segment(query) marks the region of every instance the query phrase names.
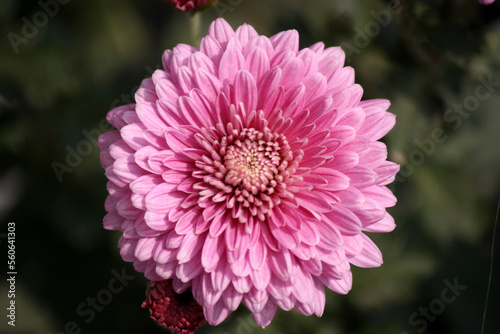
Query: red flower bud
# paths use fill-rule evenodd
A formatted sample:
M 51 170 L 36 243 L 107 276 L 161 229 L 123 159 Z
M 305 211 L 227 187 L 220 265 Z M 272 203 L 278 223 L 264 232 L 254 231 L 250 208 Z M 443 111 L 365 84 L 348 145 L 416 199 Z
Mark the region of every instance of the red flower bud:
M 186 12 L 192 12 L 204 9 L 212 5 L 212 4 L 216 2 L 216 0 L 168 0 L 166 1 L 179 10 Z
M 205 319 L 202 307 L 197 303 L 193 297 L 190 289 L 178 295 L 172 287 L 172 280 L 164 280 L 162 281 L 151 281 L 147 293 L 147 297 L 141 306 L 144 308 L 149 308 L 151 318 L 164 328 L 182 334 L 192 334 L 205 323 Z

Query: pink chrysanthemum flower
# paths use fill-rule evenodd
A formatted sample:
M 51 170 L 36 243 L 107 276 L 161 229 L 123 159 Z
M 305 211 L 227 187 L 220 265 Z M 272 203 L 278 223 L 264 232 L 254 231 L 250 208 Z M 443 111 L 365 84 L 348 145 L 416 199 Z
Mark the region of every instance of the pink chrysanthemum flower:
M 379 140 L 395 125 L 395 116 L 386 111 L 390 103 L 386 100 L 361 100 L 363 89 L 354 82 L 354 69 L 344 66 L 345 53 L 338 47 L 325 48 L 321 42 L 299 51 L 299 36 L 295 30 L 280 33 L 270 38 L 259 36 L 251 26 L 243 25 L 235 31 L 222 19 L 217 19 L 210 27 L 199 48 L 181 44 L 163 54 L 163 67 L 143 82 L 135 97 L 137 103 L 115 108 L 108 113 L 108 121 L 118 129 L 100 136 L 101 161 L 109 181 L 104 228 L 123 232 L 119 244 L 123 259 L 134 263 L 135 268 L 152 281 L 171 280 L 176 294 L 191 289 L 195 299 L 203 308 L 206 319 L 212 326 L 220 323 L 243 302 L 253 314 L 256 323 L 264 327 L 270 323 L 278 307 L 287 310 L 295 309 L 306 315 L 322 315 L 325 302 L 324 286 L 341 294 L 348 293 L 352 283 L 350 264 L 362 267 L 376 267 L 382 264 L 382 253 L 364 232 L 389 232 L 395 228 L 394 221 L 384 208 L 394 206 L 396 199 L 387 187 L 400 167 L 387 160 L 387 147 Z
M 188 12 L 192 12 L 194 11 L 203 9 L 213 4 L 216 0 L 167 0 L 167 2 L 176 8 L 181 11 Z

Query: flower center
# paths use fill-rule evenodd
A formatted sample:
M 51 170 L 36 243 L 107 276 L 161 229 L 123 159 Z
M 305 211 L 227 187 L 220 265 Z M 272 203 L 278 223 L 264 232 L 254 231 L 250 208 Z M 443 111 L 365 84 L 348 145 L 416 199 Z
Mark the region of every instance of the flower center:
M 236 187 L 240 186 L 255 195 L 260 192 L 264 192 L 271 181 L 278 172 L 278 168 L 281 160 L 279 143 L 275 142 L 267 142 L 263 140 L 253 141 L 247 138 L 242 141 L 236 140 L 234 144 L 227 147 L 227 151 L 224 157 L 224 165 L 228 171 L 225 178 L 226 183 Z
M 281 134 L 271 132 L 266 126 L 262 131 L 252 128 L 235 129 L 230 122 L 226 131 L 220 129 L 204 130 L 197 137 L 199 141 L 211 156 L 204 156 L 202 160 L 196 162 L 196 166 L 204 171 L 199 173 L 195 172 L 194 176 L 203 178 L 204 182 L 208 187 L 218 189 L 216 194 L 212 189 L 200 192 L 202 196 L 198 202 L 201 207 L 207 207 L 209 198 L 214 202 L 225 202 L 228 209 L 233 209 L 233 215 L 238 217 L 243 223 L 247 216 L 238 214 L 244 207 L 251 216 L 255 216 L 261 220 L 265 220 L 265 215 L 281 202 L 281 198 L 289 196 L 287 188 L 302 157 L 302 151 L 295 157 L 285 136 Z

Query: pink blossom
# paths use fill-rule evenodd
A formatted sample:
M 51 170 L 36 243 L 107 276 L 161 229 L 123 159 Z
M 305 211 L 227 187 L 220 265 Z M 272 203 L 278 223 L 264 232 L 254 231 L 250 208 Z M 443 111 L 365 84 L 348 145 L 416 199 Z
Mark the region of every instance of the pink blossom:
M 104 228 L 122 232 L 119 244 L 121 256 L 152 281 L 170 280 L 177 294 L 190 289 L 210 325 L 218 325 L 242 303 L 251 311 L 257 324 L 263 327 L 270 323 L 278 308 L 285 310 L 295 309 L 306 315 L 322 315 L 325 304 L 325 287 L 341 294 L 347 294 L 352 285 L 351 264 L 360 267 L 376 267 L 382 265 L 382 253 L 364 232 L 389 232 L 395 228 L 394 220 L 385 210 L 396 203 L 396 199 L 386 185 L 393 181 L 400 167 L 387 159 L 387 146 L 379 140 L 395 125 L 395 115 L 386 111 L 391 102 L 383 99 L 361 101 L 364 89 L 354 82 L 354 69 L 344 66 L 345 55 L 340 47 L 326 48 L 321 42 L 299 51 L 299 34 L 294 30 L 282 32 L 270 38 L 259 36 L 251 25 L 242 25 L 235 32 L 224 19 L 217 19 L 211 25 L 199 48 L 181 44 L 163 54 L 163 67 L 142 83 L 135 97 L 136 103 L 115 108 L 108 113 L 107 120 L 118 129 L 104 134 L 99 139 L 102 166 L 109 181 Z
M 192 12 L 198 10 L 203 9 L 213 4 L 216 0 L 167 0 L 167 2 L 179 10 L 186 12 Z
M 492 4 L 495 0 L 478 0 L 479 2 L 480 3 L 484 5 L 488 5 Z

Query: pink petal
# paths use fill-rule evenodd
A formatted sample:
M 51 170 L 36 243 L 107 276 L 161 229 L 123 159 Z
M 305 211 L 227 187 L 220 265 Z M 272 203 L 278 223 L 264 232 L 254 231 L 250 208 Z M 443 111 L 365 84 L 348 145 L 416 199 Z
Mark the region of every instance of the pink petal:
M 213 62 L 216 67 L 218 67 L 223 51 L 221 44 L 212 36 L 208 35 L 203 38 L 202 39 L 200 43 L 200 51 L 207 55 Z
M 199 275 L 203 272 L 203 268 L 200 261 L 199 257 L 194 257 L 193 259 L 186 263 L 181 264 L 177 266 L 176 272 L 176 276 L 183 282 L 185 283 L 191 280 Z
M 367 225 L 363 227 L 363 231 L 369 232 L 382 233 L 390 232 L 394 230 L 396 226 L 394 219 L 390 214 L 386 213 L 385 217 L 381 219 L 374 223 Z
M 206 127 L 209 125 L 204 117 L 203 109 L 203 105 L 198 105 L 194 100 L 189 97 L 184 96 L 178 99 L 178 107 L 182 117 L 186 120 L 187 124 L 192 125 L 198 128 L 201 127 Z
M 253 77 L 248 71 L 238 71 L 235 78 L 234 87 L 234 104 L 237 105 L 242 102 L 245 108 L 246 112 L 250 112 L 256 110 L 257 104 L 258 95 L 257 90 L 257 86 Z
M 251 265 L 254 270 L 260 270 L 265 265 L 267 258 L 267 247 L 264 242 L 257 242 L 254 246 L 249 248 L 249 260 Z
M 352 286 L 352 275 L 350 271 L 347 272 L 343 273 L 342 274 L 342 279 L 335 279 L 325 276 L 320 276 L 321 281 L 331 290 L 336 292 L 340 294 L 346 294 L 351 290 Z
M 293 288 L 292 292 L 295 297 L 299 301 L 306 304 L 309 304 L 313 302 L 314 294 L 314 284 L 313 279 L 309 273 L 304 271 L 300 267 L 296 267 L 294 274 L 296 278 L 296 283 Z
M 292 258 L 288 250 L 283 249 L 279 252 L 269 252 L 268 257 L 269 261 L 269 265 L 272 271 L 277 277 L 283 281 L 287 281 L 290 280 L 292 273 Z
M 136 110 L 137 114 L 145 126 L 149 129 L 163 131 L 167 126 L 163 120 L 158 114 L 157 105 L 156 106 L 156 99 L 155 102 L 147 102 L 137 103 Z
M 296 231 L 286 226 L 279 228 L 275 224 L 271 224 L 271 231 L 274 237 L 278 242 L 281 245 L 285 248 L 290 249 L 294 249 L 299 246 L 300 240 L 298 235 Z
M 176 255 L 177 251 L 175 249 L 175 251 L 171 249 L 166 249 L 163 247 L 156 247 L 156 248 L 153 254 L 153 257 L 157 263 L 164 264 L 175 261 L 176 263 Z
M 220 261 L 218 264 L 217 269 L 211 272 L 211 277 L 213 289 L 220 291 L 225 291 L 228 287 L 232 290 L 232 286 L 230 286 L 231 280 L 233 277 L 228 270 L 229 268 L 227 261 Z
M 353 208 L 357 208 L 361 207 L 364 203 L 365 202 L 365 198 L 362 192 L 356 188 L 354 187 L 350 187 L 337 193 L 337 195 L 341 200 L 341 204 L 342 204 L 346 207 Z
M 198 69 L 202 69 L 207 70 L 212 74 L 216 74 L 216 69 L 215 65 L 211 59 L 205 54 L 202 52 L 197 51 L 199 52 L 195 52 L 189 57 L 188 62 L 188 66 L 196 72 Z
M 300 241 L 312 246 L 313 246 L 319 243 L 320 239 L 320 235 L 318 230 L 315 224 L 305 221 L 303 223 L 302 221 L 300 232 L 299 230 Z
M 263 266 L 260 270 L 252 270 L 250 274 L 250 277 L 253 283 L 255 288 L 258 290 L 265 290 L 267 287 L 271 279 L 271 273 L 270 268 L 266 265 L 267 266 Z
M 145 261 L 150 259 L 152 257 L 152 253 L 155 246 L 156 245 L 155 238 L 143 238 L 139 239 L 135 248 L 134 256 L 135 256 L 137 260 L 141 261 Z
M 147 174 L 142 176 L 141 176 L 130 183 L 130 188 L 134 193 L 144 195 L 148 194 L 151 190 L 161 183 L 162 183 L 162 179 L 157 176 L 153 174 Z
M 281 107 L 283 111 L 283 118 L 293 117 L 304 108 L 305 100 L 306 89 L 304 83 L 300 83 L 288 89 L 283 99 Z M 282 78 L 286 80 L 285 76 Z M 285 73 L 285 70 L 282 71 Z
M 161 149 L 161 142 L 160 138 L 152 130 L 148 132 L 140 122 L 135 124 L 130 124 L 123 127 L 120 131 L 120 133 L 124 141 L 133 149 L 138 150 L 146 146 L 153 146 L 154 148 Z
M 298 53 L 297 58 L 301 59 L 304 65 L 304 76 L 306 77 L 312 75 L 317 75 L 315 74 L 321 75 L 318 71 L 318 60 L 317 56 L 314 51 L 308 48 L 307 48 L 300 50 Z M 325 82 L 325 88 L 326 86 L 326 80 Z
M 120 139 L 119 131 L 111 131 L 103 134 L 99 136 L 97 145 L 101 151 L 100 154 L 100 159 L 102 167 L 106 168 L 113 164 L 114 160 L 111 156 L 108 149 L 110 145 Z
M 237 292 L 232 286 L 229 286 L 223 293 L 221 298 L 223 301 L 225 306 L 231 311 L 235 311 L 239 306 L 241 302 L 243 296 L 242 294 Z
M 122 158 L 125 158 L 134 153 L 134 150 L 129 147 L 122 139 L 116 141 L 109 146 L 109 153 L 111 157 L 115 160 Z
M 202 265 L 205 269 L 205 271 L 210 272 L 214 270 L 225 252 L 225 246 L 223 242 L 218 237 L 214 237 L 209 234 L 206 238 L 202 251 L 201 262 L 202 260 Z
M 213 75 L 203 68 L 201 68 L 194 72 L 194 78 L 197 86 L 209 100 L 214 101 L 222 87 L 222 85 L 218 78 L 214 75 Z
M 105 229 L 112 230 L 121 230 L 121 226 L 124 219 L 124 218 L 119 215 L 115 212 L 110 212 L 104 217 L 103 221 L 103 225 Z
M 200 219 L 200 210 L 187 210 L 178 220 L 175 226 L 175 232 L 179 234 L 180 235 L 185 235 L 189 233 L 194 233 L 194 229 L 196 225 L 196 222 Z
M 273 274 L 271 281 L 270 281 L 267 289 L 271 296 L 274 298 L 278 300 L 282 300 L 290 296 L 292 292 L 292 285 L 280 279 L 278 279 Z
M 281 32 L 271 37 L 270 39 L 273 45 L 275 52 L 280 52 L 284 50 L 290 50 L 297 54 L 299 46 L 299 33 L 295 30 L 289 30 L 287 31 Z
M 333 224 L 343 235 L 355 235 L 360 233 L 362 228 L 362 224 L 359 218 L 351 211 L 347 209 L 343 208 L 339 206 L 335 206 L 332 211 L 324 214 L 327 219 L 329 223 Z
M 317 212 L 326 212 L 331 210 L 332 206 L 323 198 L 319 192 L 312 191 L 307 193 L 305 192 L 301 192 L 294 195 L 299 205 L 303 206 L 305 208 L 310 211 Z
M 258 36 L 258 34 L 254 28 L 250 25 L 246 24 L 242 24 L 236 31 L 236 35 L 240 41 L 243 46 L 244 46 L 250 41 Z
M 238 293 L 243 294 L 247 293 L 251 290 L 252 286 L 252 284 L 250 278 L 248 277 L 235 276 L 232 282 L 234 288 Z
M 211 306 L 204 306 L 204 314 L 207 321 L 210 325 L 215 326 L 219 325 L 220 323 L 226 319 L 231 312 L 225 305 L 223 301 L 219 300 L 215 305 Z
M 146 206 L 148 210 L 159 213 L 168 213 L 172 207 L 179 205 L 183 197 L 182 193 L 177 192 L 174 185 L 166 183 L 161 183 L 152 190 L 146 197 Z
M 126 125 L 129 124 L 124 120 L 123 115 L 127 112 L 135 111 L 135 104 L 127 104 L 129 105 L 125 105 L 114 108 L 108 112 L 107 116 L 106 117 L 107 121 L 117 129 L 120 130 Z
M 320 96 L 324 94 L 325 90 L 326 90 L 327 84 L 326 80 L 324 76 L 318 73 L 314 73 L 305 77 L 302 81 L 306 89 L 305 93 L 306 99 L 305 97 L 305 102 L 309 102 Z
M 395 205 L 397 200 L 395 196 L 393 194 L 387 187 L 381 186 L 373 186 L 362 190 L 363 194 L 373 200 L 379 203 L 379 205 L 383 206 L 384 207 L 391 207 Z
M 130 155 L 119 159 L 114 162 L 113 167 L 114 174 L 124 182 L 129 183 L 133 181 L 139 177 L 143 175 L 143 169 L 138 166 L 135 162 L 133 155 Z
M 216 304 L 219 300 L 222 294 L 222 291 L 214 289 L 212 284 L 211 275 L 207 273 L 205 273 L 201 275 L 201 285 L 203 296 L 204 304 L 207 305 L 212 305 Z
M 328 184 L 324 187 L 331 191 L 339 191 L 348 188 L 350 181 L 349 177 L 335 169 L 323 167 L 319 167 L 314 169 L 314 173 L 322 177 Z
M 383 262 L 382 258 L 382 254 L 378 248 L 371 239 L 364 235 L 361 235 L 363 242 L 363 247 L 362 251 L 358 254 L 353 256 L 349 256 L 348 258 L 351 263 L 359 267 L 368 268 L 379 267 Z
M 177 259 L 179 262 L 179 264 L 185 263 L 191 260 L 198 255 L 202 248 L 204 243 L 203 237 L 198 236 L 191 232 L 186 234 L 185 234 L 178 251 L 177 255 Z
M 233 83 L 237 72 L 243 69 L 246 69 L 246 64 L 245 59 L 241 52 L 235 48 L 231 48 L 226 50 L 223 54 L 220 62 L 218 75 L 219 79 L 222 83 Z
M 219 214 L 214 217 L 210 226 L 210 235 L 213 237 L 217 237 L 223 233 L 227 227 L 230 222 L 229 223 L 229 218 L 223 214 Z
M 154 148 L 150 146 L 146 146 L 134 152 L 134 159 L 135 163 L 143 169 L 148 172 L 157 174 L 157 173 L 161 171 L 161 168 L 153 168 L 157 166 L 150 166 L 149 161 L 150 156 L 159 152 Z
M 371 186 L 375 183 L 377 177 L 376 173 L 369 169 L 363 166 L 357 166 L 344 173 L 350 178 L 350 184 L 358 188 L 363 188 Z
M 137 219 L 140 215 L 141 211 L 136 208 L 133 204 L 130 197 L 128 196 L 122 196 L 118 201 L 116 204 L 116 209 L 117 211 L 122 217 L 133 220 Z
M 341 235 L 337 227 L 333 224 L 329 222 L 323 221 L 319 221 L 316 225 L 321 236 L 322 236 L 322 240 L 325 244 L 335 248 L 340 246 L 343 244 L 343 240 Z
M 267 292 L 267 291 L 258 290 L 254 288 L 248 293 L 243 296 L 243 302 L 252 313 L 259 313 L 262 311 L 266 304 L 268 300 L 269 296 Z
M 146 224 L 152 229 L 159 231 L 165 231 L 173 228 L 175 225 L 168 220 L 167 215 L 168 214 L 162 213 L 157 213 L 150 211 L 146 211 L 144 219 Z
M 376 168 L 374 170 L 378 175 L 377 183 L 381 185 L 386 185 L 394 181 L 396 175 L 400 168 L 400 166 L 394 163 L 389 161 L 385 161 L 380 165 Z
M 263 48 L 259 47 L 253 47 L 245 56 L 246 62 L 248 65 L 248 70 L 258 83 L 260 81 L 264 74 L 268 73 L 270 68 L 270 64 L 268 56 L 266 52 Z
M 180 95 L 189 95 L 189 92 L 196 87 L 194 79 L 194 73 L 192 69 L 185 65 L 178 68 L 177 72 L 173 77 L 173 78 L 176 82 L 178 86 Z
M 235 34 L 234 30 L 231 27 L 226 21 L 220 18 L 214 21 L 209 27 L 208 31 L 208 35 L 212 36 L 216 40 L 220 43 L 223 48 L 224 48 L 227 43 Z
M 305 70 L 304 65 L 302 60 L 298 58 L 287 58 L 284 62 L 280 64 L 280 68 L 282 69 L 282 73 L 281 84 L 286 90 L 298 84 L 303 79 Z

